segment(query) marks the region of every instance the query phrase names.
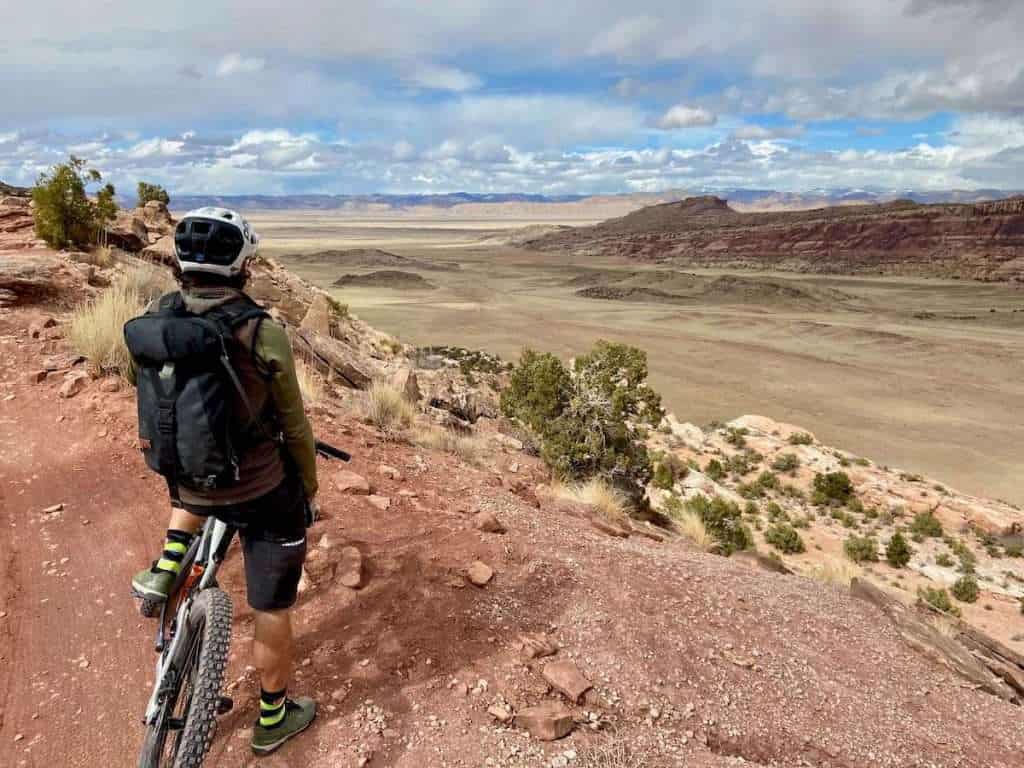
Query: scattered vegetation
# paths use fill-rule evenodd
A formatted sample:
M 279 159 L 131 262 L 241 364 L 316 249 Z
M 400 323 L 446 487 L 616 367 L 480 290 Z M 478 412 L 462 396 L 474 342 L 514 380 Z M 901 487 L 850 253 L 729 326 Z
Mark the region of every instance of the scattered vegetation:
M 878 544 L 875 538 L 868 536 L 858 536 L 854 535 L 847 538 L 844 542 L 844 551 L 848 558 L 856 563 L 869 562 L 874 562 L 878 561 Z
M 673 454 L 665 454 L 657 464 L 654 471 L 653 484 L 657 487 L 666 490 L 671 490 L 676 482 L 686 477 L 689 472 L 689 467 L 686 462 Z
M 858 566 L 847 560 L 830 557 L 816 564 L 807 571 L 808 576 L 824 583 L 835 584 L 848 587 L 853 579 L 862 576 L 862 571 Z
M 792 474 L 800 465 L 799 457 L 793 453 L 784 453 L 776 456 L 771 465 L 772 469 L 778 472 L 788 473 Z
M 698 494 L 685 502 L 685 509 L 700 518 L 707 530 L 716 541 L 718 550 L 727 556 L 735 552 L 750 548 L 753 544 L 753 537 L 749 529 L 742 521 L 742 514 L 738 505 L 717 495 L 710 499 Z
M 947 591 L 943 588 L 921 587 L 918 592 L 919 599 L 941 612 L 955 616 L 960 616 L 960 610 L 953 604 Z
M 34 222 L 36 234 L 53 248 L 83 247 L 93 243 L 102 244 L 104 228 L 116 215 L 115 188 L 109 183 L 101 187 L 92 201 L 87 194 L 87 185 L 102 183 L 102 177 L 98 170 L 87 168 L 85 161 L 72 155 L 67 162 L 58 164 L 41 174 L 32 193 Z
M 814 438 L 810 433 L 802 432 L 797 432 L 790 435 L 787 442 L 791 445 L 810 445 L 814 444 Z
M 483 448 L 481 439 L 475 436 L 461 434 L 455 431 L 436 426 L 431 426 L 422 429 L 418 429 L 413 433 L 412 442 L 424 448 L 455 454 L 464 462 L 471 465 L 478 465 Z
M 725 478 L 727 474 L 723 465 L 719 460 L 714 458 L 710 459 L 704 470 L 704 474 L 714 481 L 719 482 Z
M 936 564 L 942 567 L 952 567 L 955 561 L 948 553 L 944 552 L 937 555 L 935 560 Z
M 141 314 L 153 298 L 171 288 L 172 282 L 168 271 L 149 265 L 141 265 L 130 270 L 94 300 L 78 308 L 72 316 L 68 334 L 72 347 L 80 354 L 84 355 L 100 372 L 127 375 L 131 365 L 131 359 L 124 341 L 123 326 L 129 320 Z
M 817 473 L 813 481 L 813 489 L 812 502 L 819 506 L 830 504 L 839 506 L 847 504 L 853 495 L 854 489 L 849 477 L 843 472 L 831 472 L 826 474 Z
M 157 201 L 166 205 L 170 205 L 170 198 L 165 188 L 157 184 L 153 184 L 143 181 L 139 181 L 137 185 L 137 206 L 141 207 L 150 201 Z
M 891 567 L 898 568 L 903 568 L 908 564 L 913 554 L 913 550 L 901 533 L 898 530 L 890 539 L 886 547 L 885 554 L 886 560 Z
M 496 374 L 508 371 L 513 369 L 512 364 L 504 360 L 499 356 L 480 350 L 469 349 L 457 346 L 443 345 L 418 348 L 414 353 L 417 358 L 425 356 L 437 356 L 457 362 L 461 372 L 471 380 L 475 374 Z M 548 355 L 552 358 L 561 364 L 556 357 Z M 524 350 L 524 356 L 527 351 L 532 350 Z
M 376 381 L 364 392 L 362 406 L 362 417 L 369 423 L 373 424 L 386 432 L 393 432 L 407 428 L 412 424 L 415 414 L 414 407 L 398 389 L 383 381 Z
M 961 602 L 969 603 L 973 603 L 977 601 L 979 594 L 979 586 L 976 578 L 972 575 L 964 575 L 957 580 L 951 587 L 951 592 L 954 598 Z
M 938 538 L 943 536 L 943 529 L 941 523 L 932 511 L 918 513 L 914 518 L 910 526 L 911 532 L 927 538 Z
M 563 484 L 556 482 L 553 487 L 556 496 L 593 507 L 607 521 L 617 524 L 624 524 L 628 522 L 629 499 L 620 491 L 601 478 L 596 477 L 584 482 Z
M 702 518 L 696 513 L 686 508 L 678 496 L 672 495 L 661 508 L 662 513 L 671 518 L 676 524 L 681 534 L 703 551 L 710 551 L 715 545 L 715 539 L 708 530 Z
M 787 554 L 797 554 L 805 552 L 805 545 L 799 533 L 790 525 L 786 523 L 778 523 L 768 528 L 765 534 L 765 538 L 767 542 L 780 551 Z
M 301 359 L 296 359 L 295 363 L 297 379 L 304 404 L 308 407 L 315 407 L 323 401 L 324 387 L 322 380 L 313 367 Z
M 746 437 L 749 433 L 748 429 L 741 427 L 727 427 L 725 441 L 737 448 L 744 448 L 746 445 Z

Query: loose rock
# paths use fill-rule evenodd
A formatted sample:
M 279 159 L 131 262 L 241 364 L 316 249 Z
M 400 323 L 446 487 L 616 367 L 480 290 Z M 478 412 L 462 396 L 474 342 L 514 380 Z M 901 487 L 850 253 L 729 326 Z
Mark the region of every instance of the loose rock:
M 559 702 L 545 702 L 536 706 L 521 710 L 515 717 L 515 724 L 529 732 L 534 738 L 544 741 L 553 741 L 564 737 L 572 731 L 574 723 L 571 711 L 563 704 Z
M 334 479 L 335 488 L 340 492 L 355 495 L 370 495 L 370 483 L 362 476 L 354 472 L 347 470 L 342 470 L 337 473 Z
M 90 378 L 85 372 L 78 371 L 71 373 L 61 386 L 58 393 L 60 397 L 68 399 L 73 397 L 85 390 L 88 385 Z
M 502 534 L 506 532 L 506 528 L 497 518 L 493 513 L 486 511 L 480 511 L 474 517 L 472 521 L 473 527 L 482 532 L 489 533 Z
M 551 662 L 543 669 L 543 677 L 552 687 L 573 702 L 578 702 L 586 692 L 592 688 L 592 684 L 581 673 L 574 662 L 567 660 Z
M 391 505 L 391 500 L 389 497 L 378 495 L 369 495 L 366 500 L 373 506 L 381 511 L 385 511 L 389 509 Z
M 491 581 L 494 575 L 494 571 L 486 564 L 481 561 L 476 561 L 471 564 L 467 570 L 467 577 L 470 582 L 476 586 L 483 587 Z
M 355 546 L 347 546 L 342 549 L 337 571 L 342 585 L 353 589 L 359 589 L 363 584 L 363 562 L 361 553 Z

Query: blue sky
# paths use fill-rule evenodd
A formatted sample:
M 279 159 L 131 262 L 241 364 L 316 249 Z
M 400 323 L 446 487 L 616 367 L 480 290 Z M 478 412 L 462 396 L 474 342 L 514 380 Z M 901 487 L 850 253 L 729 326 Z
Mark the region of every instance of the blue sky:
M 873 0 L 828 4 L 815 0 L 686 2 L 682 0 L 593 0 L 561 5 L 539 0 L 381 0 L 377 2 L 188 0 L 147 7 L 121 0 L 72 5 L 64 0 L 37 0 L 4 9 L 5 64 L 0 74 L 0 179 L 23 184 L 71 152 L 87 158 L 126 192 L 142 177 L 181 193 L 525 192 L 563 194 L 747 187 L 798 192 L 822 188 L 920 189 L 1024 188 L 1024 56 L 1020 56 L 1019 33 L 1024 27 L 1024 3 L 1013 0 Z

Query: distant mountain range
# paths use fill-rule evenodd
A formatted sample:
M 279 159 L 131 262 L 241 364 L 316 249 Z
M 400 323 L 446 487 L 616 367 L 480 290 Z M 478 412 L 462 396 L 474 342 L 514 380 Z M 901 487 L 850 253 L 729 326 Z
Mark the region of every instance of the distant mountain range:
M 172 206 L 176 211 L 208 206 L 220 206 L 245 210 L 317 210 L 356 214 L 378 213 L 383 215 L 407 213 L 447 212 L 452 213 L 471 205 L 474 211 L 489 207 L 536 211 L 545 206 L 567 206 L 573 209 L 584 209 L 592 203 L 602 207 L 618 204 L 628 208 L 637 208 L 660 202 L 670 202 L 697 195 L 712 194 L 728 200 L 733 209 L 747 211 L 800 210 L 841 205 L 860 205 L 882 203 L 900 199 L 923 203 L 959 203 L 995 200 L 1021 194 L 1017 192 L 990 189 L 937 191 L 858 189 L 813 189 L 799 193 L 757 189 L 709 189 L 671 190 L 663 192 L 604 195 L 555 195 L 508 193 L 479 194 L 464 192 L 441 194 L 385 194 L 351 195 L 308 194 L 292 195 L 172 195 Z

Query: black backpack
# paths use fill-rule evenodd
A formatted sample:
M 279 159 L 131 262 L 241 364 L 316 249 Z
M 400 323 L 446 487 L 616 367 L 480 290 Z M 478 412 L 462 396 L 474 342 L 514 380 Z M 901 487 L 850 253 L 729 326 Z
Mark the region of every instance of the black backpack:
M 146 464 L 174 484 L 199 492 L 228 487 L 239 481 L 239 459 L 246 449 L 260 439 L 274 439 L 262 414 L 256 414 L 230 361 L 229 350 L 239 346 L 234 333 L 249 320 L 269 316 L 247 296 L 200 314 L 189 313 L 180 292 L 162 296 L 155 310 L 127 322 L 123 328 L 127 347 L 137 364 L 137 396 L 139 433 Z M 248 411 L 248 426 L 239 432 L 232 408 L 235 391 Z

